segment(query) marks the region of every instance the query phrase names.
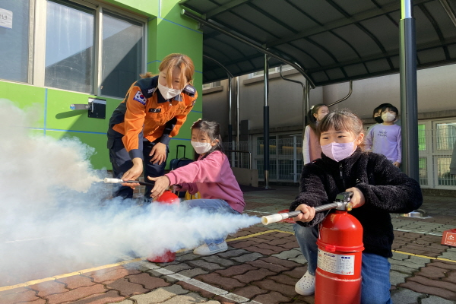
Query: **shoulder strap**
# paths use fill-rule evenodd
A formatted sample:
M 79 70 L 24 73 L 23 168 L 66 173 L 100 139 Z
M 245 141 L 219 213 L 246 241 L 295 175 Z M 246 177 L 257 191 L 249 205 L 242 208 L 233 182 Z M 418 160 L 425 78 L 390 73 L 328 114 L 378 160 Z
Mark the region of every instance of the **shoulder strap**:
M 157 88 L 158 84 L 158 76 L 153 76 L 155 77 L 141 79 L 136 82 L 136 86 L 138 86 L 141 90 L 141 91 L 144 96 L 144 97 L 149 98 L 154 94 Z

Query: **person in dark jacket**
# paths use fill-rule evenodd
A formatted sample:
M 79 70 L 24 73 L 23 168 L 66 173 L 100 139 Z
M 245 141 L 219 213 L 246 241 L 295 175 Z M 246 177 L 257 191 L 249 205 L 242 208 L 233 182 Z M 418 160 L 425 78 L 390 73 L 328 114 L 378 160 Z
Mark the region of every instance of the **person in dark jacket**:
M 325 217 L 326 213 L 315 213 L 314 207 L 334 202 L 336 195 L 342 192 L 354 192 L 351 201 L 354 208 L 350 213 L 359 220 L 363 227 L 363 241 L 365 249 L 362 255 L 362 286 L 361 303 L 391 303 L 389 274 L 390 266 L 388 258 L 392 256 L 391 246 L 394 238 L 390 213 L 406 213 L 415 210 L 421 206 L 423 200 L 419 183 L 402 172 L 383 155 L 362 151 L 360 147 L 364 139 L 363 125 L 360 119 L 351 112 L 342 110 L 328 114 L 319 124 L 317 131 L 322 149 L 321 158 L 304 166 L 301 177 L 301 193 L 291 205 L 290 210 L 300 210 L 301 214 L 294 218 L 296 222 L 294 229 L 297 240 L 308 263 L 308 270 L 295 286 L 296 292 L 302 295 L 310 295 L 314 293 L 315 276 L 318 250 L 316 243 L 318 235 L 318 226 Z

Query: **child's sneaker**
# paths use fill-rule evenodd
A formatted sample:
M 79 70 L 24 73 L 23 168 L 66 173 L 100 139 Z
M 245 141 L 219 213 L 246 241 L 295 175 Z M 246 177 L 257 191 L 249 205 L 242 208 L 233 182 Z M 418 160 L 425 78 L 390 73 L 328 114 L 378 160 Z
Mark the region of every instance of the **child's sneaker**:
M 312 275 L 308 272 L 306 272 L 302 278 L 296 283 L 295 288 L 296 293 L 306 296 L 311 295 L 313 295 L 315 291 L 315 276 Z
M 199 255 L 204 256 L 211 255 L 217 253 L 226 251 L 228 248 L 227 244 L 224 240 L 224 242 L 218 244 L 214 244 L 214 243 L 208 245 L 204 244 L 196 248 L 193 252 L 195 255 Z

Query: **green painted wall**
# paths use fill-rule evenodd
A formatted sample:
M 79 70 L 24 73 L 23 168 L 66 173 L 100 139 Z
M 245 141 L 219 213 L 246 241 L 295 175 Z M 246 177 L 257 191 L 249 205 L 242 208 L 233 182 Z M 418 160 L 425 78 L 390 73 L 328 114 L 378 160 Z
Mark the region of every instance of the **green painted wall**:
M 95 153 L 90 160 L 95 169 L 111 169 L 106 144 L 106 133 L 110 116 L 121 100 L 117 99 L 50 88 L 37 87 L 32 85 L 14 83 L 0 80 L 0 98 L 8 99 L 16 103 L 20 108 L 26 108 L 34 104 L 39 104 L 42 110 L 38 113 L 30 134 L 34 136 L 50 136 L 57 139 L 72 137 L 78 138 L 81 142 L 95 149 Z M 180 15 L 181 8 L 178 4 L 179 0 L 104 0 L 107 2 L 120 8 L 143 15 L 148 17 L 147 28 L 147 70 L 155 74 L 158 73 L 158 67 L 163 57 L 171 53 L 184 53 L 191 57 L 195 65 L 194 85 L 200 94 L 192 112 L 188 116 L 186 123 L 182 127 L 180 133 L 170 141 L 170 153 L 168 161 L 176 156 L 175 146 L 181 144 L 187 145 L 186 157 L 193 158 L 193 149 L 190 144 L 190 127 L 193 122 L 202 117 L 202 49 L 203 37 L 201 32 L 197 30 L 197 24 L 193 21 Z M 70 104 L 86 104 L 91 97 L 105 99 L 107 103 L 106 119 L 88 118 L 87 111 L 70 111 Z

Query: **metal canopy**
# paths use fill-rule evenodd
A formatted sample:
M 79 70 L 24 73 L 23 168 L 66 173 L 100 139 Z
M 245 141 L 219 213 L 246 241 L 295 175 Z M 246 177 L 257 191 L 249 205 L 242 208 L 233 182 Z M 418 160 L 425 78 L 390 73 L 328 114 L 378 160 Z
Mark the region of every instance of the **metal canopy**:
M 279 58 L 296 65 L 307 74 L 307 78 L 317 86 L 399 72 L 399 40 L 400 0 L 395 0 L 184 0 L 179 3 L 186 11 L 186 15 L 199 20 L 204 33 L 203 54 L 221 63 L 235 76 L 243 75 L 264 69 L 264 53 L 272 53 L 269 66 L 274 67 L 284 63 Z M 413 0 L 413 14 L 416 21 L 417 68 L 421 68 L 456 63 L 456 0 Z M 203 82 L 207 83 L 227 78 L 227 72 L 212 60 L 205 57 L 203 61 Z

